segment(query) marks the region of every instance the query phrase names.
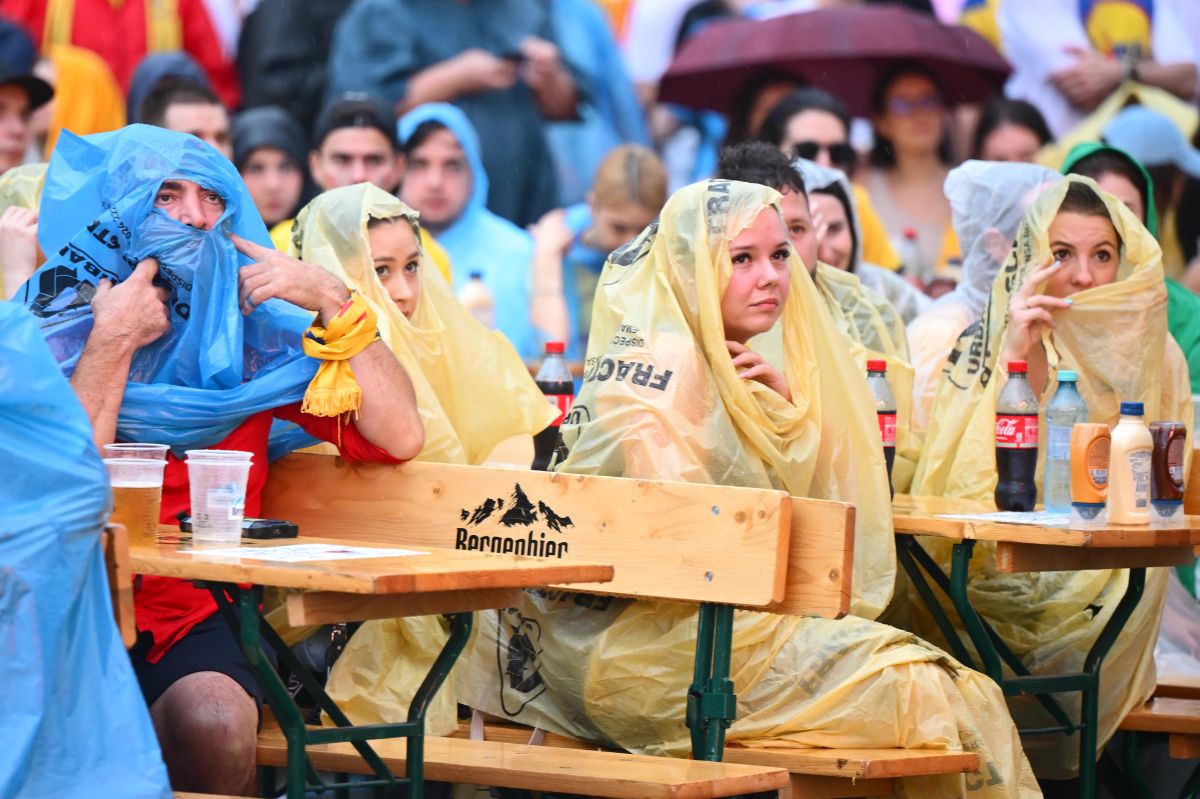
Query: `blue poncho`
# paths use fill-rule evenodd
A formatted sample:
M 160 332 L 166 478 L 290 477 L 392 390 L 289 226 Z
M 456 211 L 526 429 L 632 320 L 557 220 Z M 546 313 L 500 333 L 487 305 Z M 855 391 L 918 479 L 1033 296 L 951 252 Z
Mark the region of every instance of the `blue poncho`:
M 156 283 L 169 291 L 170 332 L 139 351 L 134 358 L 118 421 L 118 439 L 169 444 L 177 450 L 216 445 L 252 414 L 300 401 L 319 363 L 302 354 L 300 340 L 313 314 L 281 301 L 269 300 L 244 319 L 238 308 L 238 268 L 250 262 L 236 251 L 229 237 L 232 232 L 267 247 L 273 246 L 245 186 L 232 164 L 209 146 L 193 136 L 137 124 L 118 131 L 81 138 L 64 131 L 47 172 L 40 215 L 39 242 L 50 258 L 13 298 L 38 315 L 46 342 L 68 376 L 73 370 L 93 324 L 90 301 L 101 278 L 122 282 L 142 258 L 155 257 L 160 265 Z M 213 230 L 203 231 L 180 223 L 152 205 L 163 180 L 186 179 L 220 194 L 227 206 Z M 286 437 L 281 426 L 272 437 L 272 454 L 313 441 L 294 426 Z
M 423 122 L 436 121 L 449 129 L 462 147 L 472 175 L 472 192 L 466 206 L 459 217 L 436 237 L 448 254 L 454 269 L 456 290 L 466 282 L 471 272 L 479 272 L 494 298 L 496 327 L 506 336 L 525 360 L 532 360 L 542 355 L 543 336 L 530 323 L 530 271 L 534 245 L 528 233 L 486 209 L 489 181 L 481 160 L 478 135 L 462 110 L 443 102 L 419 106 L 399 121 L 399 137 L 405 142 Z
M 105 575 L 100 535 L 111 508 L 107 474 L 94 445 L 89 420 L 44 344 L 34 317 L 14 303 L 0 302 L 0 414 L 0 454 L 4 477 L 0 482 L 0 699 L 5 723 L 0 728 L 0 795 L 9 799 L 39 799 L 43 797 L 109 797 L 113 799 L 169 799 L 172 795 L 148 711 L 117 630 Z

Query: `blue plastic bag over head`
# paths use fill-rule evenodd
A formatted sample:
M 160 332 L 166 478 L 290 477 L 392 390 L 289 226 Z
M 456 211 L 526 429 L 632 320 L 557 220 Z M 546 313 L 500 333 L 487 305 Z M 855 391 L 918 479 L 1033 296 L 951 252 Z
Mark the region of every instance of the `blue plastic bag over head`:
M 229 237 L 232 232 L 267 247 L 273 246 L 245 185 L 233 165 L 209 145 L 192 136 L 143 125 L 133 125 L 114 132 L 80 138 L 64 131 L 49 166 L 40 213 L 39 244 L 50 257 L 14 298 L 38 316 L 47 343 L 66 374 L 71 375 L 92 327 L 91 300 L 102 277 L 119 284 L 145 257 L 158 260 L 156 284 L 167 290 L 171 331 L 135 354 L 118 421 L 118 439 L 168 444 L 178 450 L 216 445 L 252 414 L 299 401 L 318 364 L 301 352 L 300 337 L 312 320 L 312 313 L 278 300 L 266 301 L 245 318 L 238 308 L 238 269 L 250 261 L 236 251 Z M 153 205 L 162 184 L 170 179 L 191 181 L 220 195 L 226 208 L 210 231 L 184 225 Z M 272 449 L 277 452 L 313 441 L 293 426 L 285 442 L 273 434 Z
M 0 567 L 0 700 L 4 722 L 0 727 L 0 795 L 6 799 L 40 799 L 44 797 L 104 797 L 108 799 L 168 799 L 172 795 L 149 714 L 114 621 L 99 537 L 112 506 L 106 471 L 93 443 L 89 420 L 44 343 L 34 317 L 15 303 L 0 302 L 0 391 Z

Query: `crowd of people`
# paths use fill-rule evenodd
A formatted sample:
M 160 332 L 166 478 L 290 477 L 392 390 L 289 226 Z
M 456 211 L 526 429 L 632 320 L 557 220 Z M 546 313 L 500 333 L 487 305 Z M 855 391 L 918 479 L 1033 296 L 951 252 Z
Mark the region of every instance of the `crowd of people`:
M 764 488 L 856 504 L 852 616 L 835 621 L 739 612 L 733 633 L 738 715 L 727 737 L 754 745 L 959 748 L 981 755 L 980 773 L 899 781 L 902 796 L 1067 796 L 1079 767 L 1076 740 L 1057 735 L 1017 736 L 1017 727 L 1047 727 L 1041 706 L 1006 701 L 998 685 L 953 660 L 947 640 L 896 568 L 887 473 L 865 363 L 884 358 L 897 406 L 894 492 L 990 500 L 997 480 L 992 421 L 1008 361 L 1023 361 L 1044 408 L 1063 368 L 1075 371 L 1093 422 L 1116 423 L 1120 401 L 1143 401 L 1149 418 L 1193 422 L 1192 394 L 1200 388 L 1200 14 L 1185 0 L 1079 3 L 1074 0 L 905 0 L 910 10 L 972 27 L 1014 65 L 1005 93 L 969 105 L 945 91 L 939 71 L 921 60 L 893 60 L 873 72 L 870 114 L 856 115 L 834 91 L 767 67 L 744 84 L 738 108 L 726 115 L 659 102 L 656 89 L 674 54 L 702 29 L 732 17 L 761 20 L 840 3 L 787 0 L 382 0 L 142 2 L 0 0 L 0 315 L 69 380 L 69 393 L 48 372 L 33 383 L 100 446 L 120 440 L 169 444 L 161 518 L 168 524 L 189 507 L 185 448 L 252 451 L 246 515 L 256 515 L 271 459 L 313 445 L 355 461 L 483 463 L 503 440 L 536 434 L 557 420 L 529 374 L 550 341 L 561 341 L 577 372 L 577 412 L 563 419 L 554 470 Z M 509 613 L 540 628 L 541 657 L 558 680 L 511 712 L 493 667 L 501 619 L 480 626 L 446 695 L 468 707 L 629 751 L 686 754 L 684 715 L 695 609 L 625 600 L 594 607 L 529 596 Z M 210 594 L 178 579 L 141 577 L 136 595 L 138 642 L 128 654 L 166 765 L 138 768 L 179 790 L 250 794 L 263 692 Z M 975 549 L 984 614 L 1034 673 L 1077 672 L 1129 580 L 1127 570 L 1030 576 L 997 573 L 989 546 Z M 1105 664 L 1100 745 L 1154 688 L 1156 641 L 1197 625 L 1195 569 L 1150 570 L 1143 598 Z M 380 651 L 402 664 L 440 646 L 447 632 L 433 619 L 365 623 L 328 672 L 329 691 L 356 721 L 395 721 L 396 692 L 378 667 Z M 609 355 L 627 359 L 655 380 L 602 376 L 595 367 Z M 632 640 L 660 669 L 647 683 L 622 658 Z M 1170 663 L 1200 672 L 1200 645 Z

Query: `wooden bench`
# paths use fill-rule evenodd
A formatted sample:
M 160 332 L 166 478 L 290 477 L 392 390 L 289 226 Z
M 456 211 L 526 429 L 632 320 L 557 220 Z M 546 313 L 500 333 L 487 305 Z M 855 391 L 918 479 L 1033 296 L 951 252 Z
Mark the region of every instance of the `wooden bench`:
M 1155 697 L 1141 707 L 1130 712 L 1119 726 L 1122 731 L 1161 733 L 1168 735 L 1170 756 L 1179 759 L 1200 759 L 1200 700 L 1171 697 Z
M 569 591 L 701 604 L 701 638 L 706 617 L 731 619 L 734 606 L 781 613 L 840 617 L 849 610 L 855 514 L 849 503 L 794 498 L 781 491 L 420 463 L 391 467 L 348 463 L 329 455 L 294 454 L 273 464 L 262 502 L 262 515 L 296 522 L 304 535 L 374 541 L 382 544 L 481 549 L 612 563 L 616 571 L 611 583 L 571 586 Z M 892 777 L 973 771 L 980 766 L 977 755 L 920 751 L 910 756 L 902 751 L 823 754 L 806 749 L 739 750 L 726 760 L 749 758 L 822 783 L 797 796 L 869 796 Z M 693 750 L 700 759 L 721 757 L 724 729 L 732 719 L 732 694 L 719 689 L 728 674 L 728 641 L 725 650 L 700 663 L 703 680 L 692 688 L 700 723 L 693 727 Z M 313 592 L 288 597 L 288 618 L 293 626 L 381 617 Z M 435 752 L 485 752 L 489 746 L 521 746 L 513 741 L 467 741 L 429 738 L 426 745 L 429 777 L 444 780 L 451 763 L 439 764 Z M 528 764 L 491 756 L 483 784 L 526 788 L 533 777 Z M 624 797 L 620 771 L 598 766 L 584 794 Z M 278 762 L 283 742 L 266 736 L 260 740 L 259 755 L 263 764 Z M 314 753 L 314 759 L 348 772 L 356 755 L 335 758 L 335 747 Z M 451 610 L 397 603 L 388 615 L 418 615 Z M 685 795 L 673 776 L 657 788 Z M 665 770 L 690 762 L 657 759 Z M 573 755 L 580 765 L 596 752 Z M 602 776 L 614 781 L 608 788 L 595 781 Z M 712 792 L 709 784 L 688 789 Z M 559 786 L 559 792 L 582 792 Z
M 1160 676 L 1154 692 L 1154 697 L 1161 697 L 1185 699 L 1200 700 L 1200 678 L 1179 676 L 1167 678 Z

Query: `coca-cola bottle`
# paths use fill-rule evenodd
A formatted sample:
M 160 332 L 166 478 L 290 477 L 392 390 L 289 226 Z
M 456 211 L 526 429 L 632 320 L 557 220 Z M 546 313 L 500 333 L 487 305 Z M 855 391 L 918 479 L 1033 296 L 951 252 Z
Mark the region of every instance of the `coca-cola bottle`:
M 1037 495 L 1035 476 L 1038 452 L 1038 398 L 1027 381 L 1027 362 L 1014 360 L 1007 363 L 1008 381 L 1000 393 L 996 406 L 995 440 L 998 481 L 995 493 L 995 502 L 1000 511 L 1033 511 Z
M 532 468 L 536 470 L 547 470 L 556 447 L 561 423 L 574 400 L 574 383 L 563 356 L 565 349 L 564 342 L 547 342 L 545 349 L 545 358 L 535 378 L 536 383 L 548 400 L 557 409 L 557 416 L 551 425 L 534 436 L 535 453 Z
M 894 396 L 886 377 L 887 361 L 880 359 L 867 360 L 867 381 L 874 400 L 888 475 L 890 491 L 894 497 L 894 487 L 892 483 L 892 472 L 895 454 L 897 408 Z

